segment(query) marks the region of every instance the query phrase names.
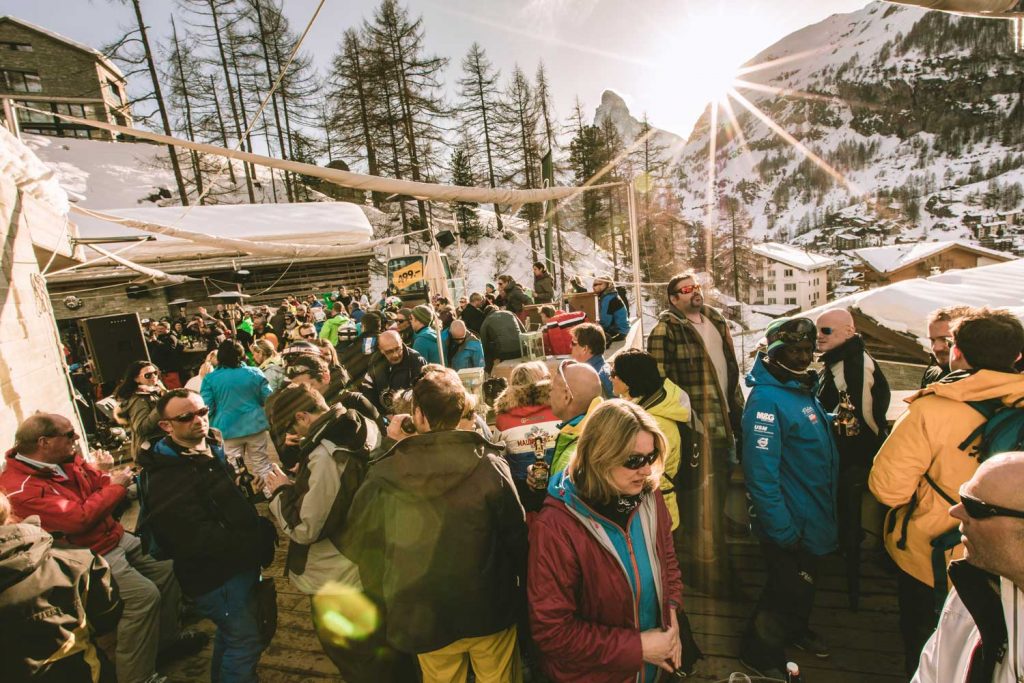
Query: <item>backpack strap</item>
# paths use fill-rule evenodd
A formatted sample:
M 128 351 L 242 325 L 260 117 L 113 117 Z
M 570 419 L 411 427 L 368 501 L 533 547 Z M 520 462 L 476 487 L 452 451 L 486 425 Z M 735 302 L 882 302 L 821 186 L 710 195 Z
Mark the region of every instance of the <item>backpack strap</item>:
M 967 438 L 958 445 L 958 449 L 967 453 L 970 444 L 983 435 L 987 423 L 1003 406 L 1001 399 L 996 398 L 983 401 L 968 401 L 967 404 L 981 414 L 986 419 L 978 427 L 969 434 Z
M 906 513 L 901 524 L 900 538 L 897 540 L 896 545 L 900 550 L 905 550 L 909 523 L 911 517 L 916 509 L 919 502 L 915 492 L 907 505 Z M 950 505 L 956 505 L 957 501 L 947 494 L 934 480 L 926 470 L 923 476 L 924 480 Z M 895 529 L 895 517 L 894 515 L 888 529 L 889 534 Z
M 957 526 L 934 538 L 931 542 L 932 549 L 931 560 L 934 582 L 933 590 L 934 602 L 934 610 L 936 615 L 940 615 L 948 593 L 948 582 L 946 558 L 946 552 L 960 544 L 960 532 Z

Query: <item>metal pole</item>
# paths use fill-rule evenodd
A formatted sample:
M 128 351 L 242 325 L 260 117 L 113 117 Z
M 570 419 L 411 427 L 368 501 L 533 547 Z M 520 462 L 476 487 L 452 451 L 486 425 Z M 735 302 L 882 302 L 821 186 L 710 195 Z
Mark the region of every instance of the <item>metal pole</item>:
M 639 258 L 638 222 L 636 208 L 636 200 L 633 180 L 631 178 L 626 188 L 627 194 L 627 204 L 631 241 L 631 251 L 633 262 L 634 295 L 636 303 L 640 339 L 643 340 L 643 315 L 641 277 Z
M 549 213 L 548 209 L 548 202 L 543 202 L 543 213 L 546 217 L 545 236 L 545 257 L 548 270 L 550 274 L 555 272 L 553 257 L 553 214 L 558 209 L 554 208 Z M 550 149 L 542 160 L 542 172 L 544 180 L 543 185 L 546 189 L 554 184 L 553 157 L 552 152 Z M 552 201 L 554 206 L 558 206 L 553 199 Z M 552 282 L 555 278 L 552 274 Z

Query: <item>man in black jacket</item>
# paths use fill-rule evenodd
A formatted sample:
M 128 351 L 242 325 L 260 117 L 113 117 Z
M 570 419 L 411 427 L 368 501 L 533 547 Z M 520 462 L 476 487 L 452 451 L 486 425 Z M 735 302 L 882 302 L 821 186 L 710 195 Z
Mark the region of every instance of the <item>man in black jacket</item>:
M 371 467 L 350 508 L 343 552 L 358 564 L 366 593 L 384 607 L 387 642 L 399 651 L 418 655 L 425 683 L 452 679 L 442 673 L 464 667 L 467 654 L 478 680 L 513 680 L 517 614 L 522 608 L 527 542 L 525 518 L 508 466 L 499 449 L 475 432 L 456 430 L 468 399 L 457 374 L 449 368 L 426 374 L 413 388 L 413 416 L 395 416 L 388 434 L 400 442 Z M 395 427 L 411 417 L 418 433 L 408 437 Z
M 866 350 L 863 339 L 856 331 L 852 315 L 845 309 L 835 309 L 824 313 L 817 320 L 817 348 L 823 368 L 816 391 L 819 400 L 827 412 L 837 414 L 833 427 L 840 456 L 837 507 L 840 548 L 847 560 L 851 605 L 856 607 L 858 599 L 860 545 L 862 538 L 862 501 L 867 490 L 867 479 L 875 455 L 888 435 L 886 415 L 890 401 L 890 391 L 886 378 L 877 363 Z
M 483 309 L 485 301 L 482 294 L 475 292 L 470 295 L 467 306 L 460 312 L 460 317 L 471 331 L 479 336 L 485 315 Z
M 144 444 L 137 461 L 144 469 L 139 481 L 144 504 L 140 526 L 148 525 L 161 553 L 173 560 L 174 572 L 183 591 L 194 599 L 198 611 L 218 625 L 211 666 L 211 679 L 220 683 L 257 681 L 256 666 L 266 644 L 260 634 L 256 611 L 255 587 L 260 578 L 261 555 L 271 543 L 267 526 L 235 481 L 235 472 L 226 459 L 219 431 L 209 428 L 208 410 L 199 394 L 182 388 L 165 393 L 157 403 L 161 428 L 169 435 L 153 443 Z
M 403 343 L 399 333 L 394 330 L 387 330 L 379 336 L 377 349 L 361 385 L 361 391 L 382 415 L 392 414 L 391 403 L 396 393 L 411 388 L 419 377 L 426 362 L 420 354 Z

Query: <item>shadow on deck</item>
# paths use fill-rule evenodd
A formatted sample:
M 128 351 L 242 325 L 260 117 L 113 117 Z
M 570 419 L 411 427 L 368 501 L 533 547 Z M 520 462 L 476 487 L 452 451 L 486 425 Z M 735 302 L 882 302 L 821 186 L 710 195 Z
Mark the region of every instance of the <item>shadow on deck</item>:
M 805 680 L 811 683 L 904 683 L 902 645 L 899 629 L 894 576 L 885 570 L 878 554 L 866 551 L 862 569 L 860 609 L 856 613 L 849 609 L 843 564 L 837 556 L 829 557 L 823 563 L 811 626 L 830 644 L 832 658 L 819 661 L 794 648 L 790 658 L 800 663 Z M 727 680 L 731 672 L 745 671 L 736 658 L 740 636 L 764 580 L 758 547 L 752 540 L 732 543 L 729 548 L 747 596 L 741 600 L 714 599 L 698 594 L 687 594 L 684 601 L 698 641 L 705 654 L 692 680 L 705 682 Z M 273 566 L 265 573 L 277 578 L 279 617 L 277 636 L 261 658 L 259 670 L 261 683 L 342 681 L 331 661 L 325 656 L 313 630 L 308 597 L 295 590 L 283 576 L 285 543 L 281 544 Z M 212 645 L 196 656 L 178 662 L 164 672 L 173 683 L 189 683 L 208 680 Z M 205 620 L 195 626 L 213 635 L 213 624 Z

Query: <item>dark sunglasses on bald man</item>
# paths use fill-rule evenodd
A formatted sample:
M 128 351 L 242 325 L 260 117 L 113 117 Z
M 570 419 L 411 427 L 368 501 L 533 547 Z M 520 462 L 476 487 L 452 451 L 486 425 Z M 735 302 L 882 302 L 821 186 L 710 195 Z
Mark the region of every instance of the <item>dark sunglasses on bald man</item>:
M 209 407 L 203 407 L 195 411 L 192 411 L 168 418 L 170 420 L 184 424 L 192 422 L 196 417 L 205 417 L 209 412 Z
M 973 519 L 983 519 L 1000 516 L 1024 519 L 1024 511 L 1007 508 L 985 502 L 973 497 L 960 493 L 961 502 L 967 514 Z

